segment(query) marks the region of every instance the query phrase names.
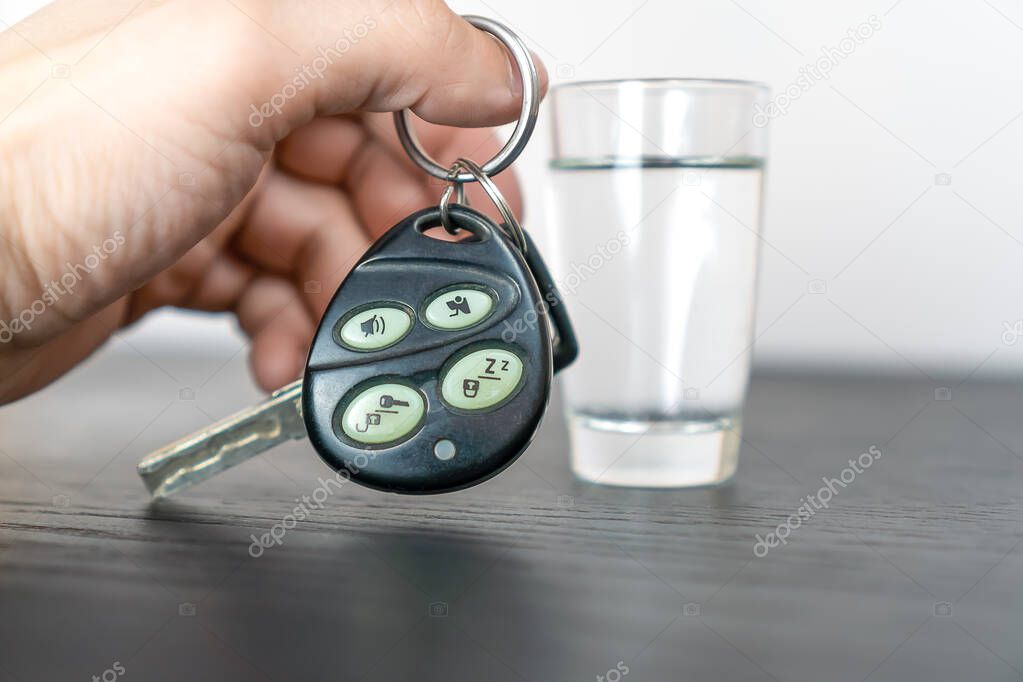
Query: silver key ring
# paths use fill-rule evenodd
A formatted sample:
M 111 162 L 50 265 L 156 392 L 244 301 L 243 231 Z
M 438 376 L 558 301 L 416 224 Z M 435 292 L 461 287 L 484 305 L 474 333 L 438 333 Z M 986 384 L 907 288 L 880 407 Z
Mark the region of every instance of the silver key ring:
M 482 174 L 492 176 L 504 171 L 518 156 L 527 144 L 537 121 L 540 97 L 540 86 L 538 73 L 530 52 L 520 37 L 503 24 L 488 18 L 465 14 L 464 19 L 475 27 L 493 35 L 503 44 L 514 60 L 523 84 L 522 104 L 518 121 L 510 138 L 499 153 L 480 167 Z M 411 111 L 406 109 L 393 114 L 399 138 L 405 150 L 415 163 L 435 178 L 461 183 L 472 182 L 478 178 L 470 172 L 460 173 L 457 177 L 451 178 L 449 169 L 441 165 L 425 152 L 416 137 L 411 124 Z
M 442 195 L 440 202 L 440 213 L 443 226 L 451 233 L 457 232 L 458 228 L 451 223 L 449 210 L 452 194 L 456 194 L 456 202 L 466 205 L 464 191 L 464 183 L 454 179 L 459 170 L 465 170 L 467 174 L 480 184 L 500 213 L 504 222 L 503 229 L 522 254 L 527 252 L 527 244 L 523 229 L 506 201 L 497 186 L 478 164 L 468 159 L 459 158 L 448 172 L 451 182 Z

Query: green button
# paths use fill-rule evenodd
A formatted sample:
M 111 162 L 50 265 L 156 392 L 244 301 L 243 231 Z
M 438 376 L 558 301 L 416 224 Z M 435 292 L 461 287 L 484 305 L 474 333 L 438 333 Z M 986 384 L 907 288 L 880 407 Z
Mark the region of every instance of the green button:
M 354 441 L 369 445 L 377 445 L 401 440 L 417 428 L 425 413 L 425 403 L 420 393 L 407 385 L 395 383 L 375 385 L 360 392 L 347 406 L 342 417 L 341 426 L 345 435 Z
M 453 364 L 443 377 L 441 391 L 444 401 L 455 408 L 472 411 L 485 409 L 498 404 L 507 399 L 518 387 L 522 379 L 523 367 L 521 359 L 514 353 L 507 350 L 496 348 L 489 348 L 470 353 Z
M 336 336 L 341 344 L 353 350 L 362 351 L 378 350 L 395 344 L 409 332 L 413 323 L 412 317 L 406 309 L 392 305 L 383 305 L 364 309 L 346 317 Z
M 444 330 L 461 330 L 480 323 L 490 315 L 494 306 L 494 299 L 488 292 L 475 288 L 466 287 L 446 290 L 431 300 L 424 313 L 425 320 L 432 327 Z

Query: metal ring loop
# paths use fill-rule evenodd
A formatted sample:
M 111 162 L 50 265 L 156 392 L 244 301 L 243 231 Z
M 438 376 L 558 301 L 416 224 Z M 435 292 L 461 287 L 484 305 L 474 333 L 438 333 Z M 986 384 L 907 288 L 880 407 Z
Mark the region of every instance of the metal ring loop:
M 466 158 L 459 158 L 452 167 L 451 171 L 452 175 L 459 169 L 465 170 L 474 180 L 478 181 L 500 213 L 504 222 L 502 227 L 523 255 L 527 250 L 527 244 L 524 232 L 513 212 L 496 185 L 478 164 Z M 461 183 L 453 182 L 445 191 L 441 201 L 441 215 L 445 228 L 451 231 L 453 226 L 446 222 L 445 218 L 449 217 L 448 206 L 452 192 L 456 191 L 456 187 L 463 188 Z
M 518 121 L 510 138 L 497 155 L 481 166 L 482 173 L 489 176 L 495 175 L 506 169 L 517 157 L 527 144 L 537 121 L 540 97 L 540 86 L 538 74 L 530 52 L 520 37 L 503 24 L 488 18 L 465 14 L 464 19 L 475 27 L 493 35 L 503 44 L 514 60 L 523 84 L 522 104 Z M 406 109 L 393 114 L 399 138 L 405 150 L 415 163 L 432 176 L 442 180 L 449 179 L 449 169 L 439 164 L 423 150 L 412 128 L 410 110 Z M 458 175 L 455 181 L 462 183 L 475 181 L 473 174 L 466 172 Z
M 454 179 L 457 175 L 461 165 L 457 163 L 449 170 L 449 177 L 452 178 L 451 183 L 445 189 L 441 197 L 439 208 L 442 225 L 448 233 L 454 235 L 458 233 L 459 228 L 451 223 L 450 214 L 450 206 L 452 194 L 455 194 L 455 203 L 467 206 L 467 202 L 464 183 L 459 182 Z

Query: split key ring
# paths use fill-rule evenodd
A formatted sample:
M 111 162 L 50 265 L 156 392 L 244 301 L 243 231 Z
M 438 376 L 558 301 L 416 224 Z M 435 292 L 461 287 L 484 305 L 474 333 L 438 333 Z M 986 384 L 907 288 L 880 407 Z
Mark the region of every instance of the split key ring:
M 503 24 L 488 18 L 467 14 L 464 19 L 477 28 L 491 34 L 501 42 L 511 55 L 519 72 L 523 85 L 522 101 L 519 118 L 511 136 L 502 149 L 491 159 L 479 167 L 486 176 L 494 176 L 506 169 L 518 156 L 527 144 L 537 121 L 540 98 L 540 83 L 537 69 L 529 50 L 519 36 Z M 424 150 L 416 137 L 411 124 L 411 110 L 405 109 L 393 114 L 399 138 L 405 150 L 415 163 L 433 177 L 459 184 L 478 180 L 474 174 L 466 171 L 452 177 L 450 169 L 441 165 Z

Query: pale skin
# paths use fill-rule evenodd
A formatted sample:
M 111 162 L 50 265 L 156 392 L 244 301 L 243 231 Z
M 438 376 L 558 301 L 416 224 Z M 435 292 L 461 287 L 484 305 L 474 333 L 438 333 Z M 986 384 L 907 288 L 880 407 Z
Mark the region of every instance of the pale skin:
M 436 203 L 443 186 L 410 162 L 396 140 L 389 112 L 408 107 L 433 124 L 418 129 L 425 148 L 444 163 L 464 155 L 483 162 L 501 146 L 487 127 L 515 120 L 522 88 L 500 44 L 457 17 L 439 0 L 60 0 L 0 35 L 0 342 L 0 404 L 16 400 L 52 382 L 103 344 L 113 333 L 163 305 L 233 313 L 251 341 L 250 362 L 256 382 L 267 391 L 299 377 L 316 322 L 340 281 L 373 239 L 412 211 Z M 495 178 L 516 211 L 522 209 L 519 192 L 509 172 Z

